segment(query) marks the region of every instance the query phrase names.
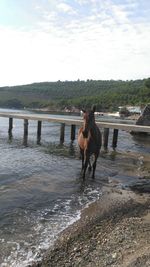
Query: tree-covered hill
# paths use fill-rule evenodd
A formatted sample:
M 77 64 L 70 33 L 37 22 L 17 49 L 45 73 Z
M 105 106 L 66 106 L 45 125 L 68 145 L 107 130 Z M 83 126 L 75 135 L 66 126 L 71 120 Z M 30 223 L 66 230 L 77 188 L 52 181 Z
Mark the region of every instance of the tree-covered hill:
M 100 111 L 107 110 L 115 110 L 121 105 L 144 105 L 150 102 L 150 89 L 147 85 L 147 80 L 143 79 L 144 80 L 128 81 L 113 81 L 115 80 L 106 81 L 100 80 L 96 81 L 92 80 L 82 81 L 66 81 L 36 83 L 27 85 L 7 87 L 0 87 L 0 107 L 12 107 L 21 108 L 25 107 L 30 108 L 37 108 L 48 107 L 52 110 L 53 109 L 62 109 L 66 107 L 74 106 L 78 108 L 85 107 L 90 107 L 93 103 L 97 105 L 97 109 Z

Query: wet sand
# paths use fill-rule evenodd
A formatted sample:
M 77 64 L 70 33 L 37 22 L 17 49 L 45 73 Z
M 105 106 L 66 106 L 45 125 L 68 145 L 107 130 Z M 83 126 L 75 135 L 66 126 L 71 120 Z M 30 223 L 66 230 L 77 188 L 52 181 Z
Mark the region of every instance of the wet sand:
M 135 193 L 129 190 L 123 190 L 110 187 L 109 188 L 104 186 L 103 189 L 102 198 L 89 206 L 88 208 L 84 209 L 81 215 L 81 219 L 62 232 L 54 247 L 47 251 L 42 261 L 38 263 L 32 264 L 32 267 L 45 267 L 50 266 L 67 267 L 71 266 L 92 267 L 96 266 L 103 267 L 107 266 L 116 267 L 150 267 L 150 196 L 148 193 L 144 194 Z

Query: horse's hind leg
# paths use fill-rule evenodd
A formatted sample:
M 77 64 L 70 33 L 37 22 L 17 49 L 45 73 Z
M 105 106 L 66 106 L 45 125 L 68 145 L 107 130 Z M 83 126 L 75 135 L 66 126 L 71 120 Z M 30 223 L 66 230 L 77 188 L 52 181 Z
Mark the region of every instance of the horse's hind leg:
M 88 171 L 91 172 L 92 168 L 91 163 L 89 158 L 89 162 Z
M 98 155 L 98 154 L 93 155 L 95 156 L 95 161 L 94 159 L 93 168 L 92 177 L 94 180 L 95 176 L 95 172 L 96 166 Z

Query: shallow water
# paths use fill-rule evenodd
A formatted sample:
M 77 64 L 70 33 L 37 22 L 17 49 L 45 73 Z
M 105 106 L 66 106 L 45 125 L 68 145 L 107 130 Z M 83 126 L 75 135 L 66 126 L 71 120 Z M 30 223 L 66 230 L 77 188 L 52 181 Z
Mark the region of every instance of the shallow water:
M 145 155 L 149 156 L 150 148 L 150 142 L 149 138 L 141 137 L 134 137 L 124 131 L 120 131 L 119 135 L 118 146 L 119 153 L 115 153 L 111 148 L 111 136 L 109 146 L 109 153 L 101 153 L 98 162 L 96 173 L 96 179 L 93 181 L 88 174 L 84 184 L 80 176 L 80 169 L 81 165 L 76 140 L 72 145 L 70 142 L 70 127 L 66 127 L 64 146 L 59 143 L 59 137 L 60 125 L 46 122 L 42 124 L 42 137 L 40 145 L 37 145 L 36 134 L 37 123 L 29 121 L 29 133 L 27 146 L 24 145 L 23 138 L 23 120 L 14 120 L 13 136 L 8 136 L 8 118 L 0 118 L 0 157 L 1 158 L 0 171 L 0 266 L 17 266 L 22 267 L 35 260 L 39 260 L 47 248 L 54 243 L 59 233 L 70 224 L 79 219 L 81 210 L 90 203 L 101 197 L 103 184 L 109 185 L 114 176 L 118 185 L 128 182 L 136 179 L 141 173 L 143 165 L 141 155 Z

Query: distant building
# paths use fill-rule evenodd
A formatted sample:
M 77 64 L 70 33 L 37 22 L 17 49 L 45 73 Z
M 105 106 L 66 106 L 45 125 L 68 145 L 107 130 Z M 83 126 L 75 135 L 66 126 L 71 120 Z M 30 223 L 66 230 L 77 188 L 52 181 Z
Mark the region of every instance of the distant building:
M 125 106 L 128 111 L 132 114 L 141 114 L 142 111 L 140 106 Z M 122 106 L 120 106 L 119 109 L 119 111 L 124 107 Z
M 65 112 L 70 113 L 80 113 L 80 110 L 77 108 L 73 106 L 71 107 L 65 107 L 64 111 L 65 109 Z

